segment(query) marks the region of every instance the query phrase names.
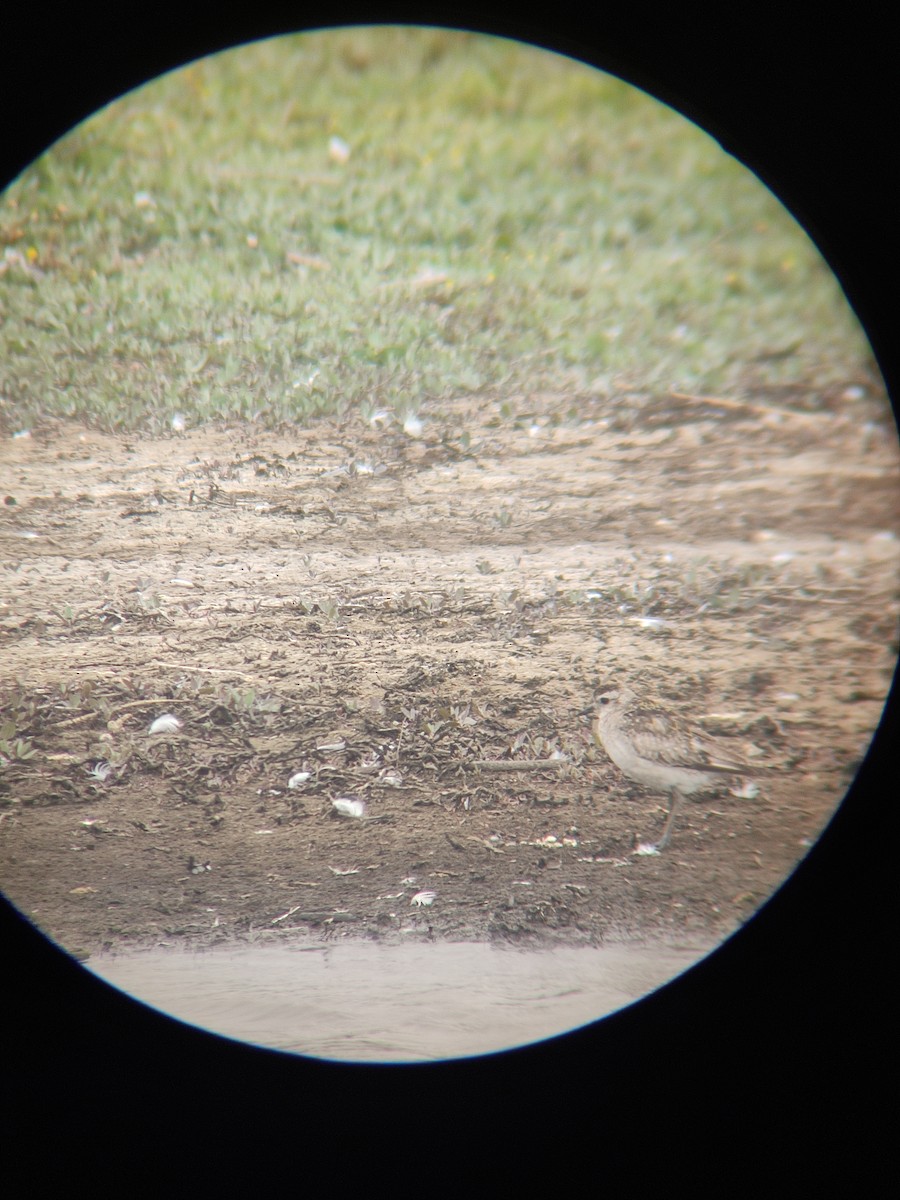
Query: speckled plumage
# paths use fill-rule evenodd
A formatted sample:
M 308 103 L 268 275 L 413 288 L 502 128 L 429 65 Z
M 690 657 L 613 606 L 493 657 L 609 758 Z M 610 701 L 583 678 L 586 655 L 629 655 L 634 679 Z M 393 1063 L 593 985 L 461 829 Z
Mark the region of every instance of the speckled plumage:
M 599 692 L 595 698 L 596 711 L 593 724 L 593 736 L 624 775 L 649 788 L 670 793 L 670 807 L 662 837 L 653 849 L 662 850 L 669 843 L 678 798 L 695 793 L 716 790 L 731 777 L 748 774 L 747 766 L 725 752 L 723 747 L 665 711 L 641 707 L 635 693 L 626 687 L 611 687 Z

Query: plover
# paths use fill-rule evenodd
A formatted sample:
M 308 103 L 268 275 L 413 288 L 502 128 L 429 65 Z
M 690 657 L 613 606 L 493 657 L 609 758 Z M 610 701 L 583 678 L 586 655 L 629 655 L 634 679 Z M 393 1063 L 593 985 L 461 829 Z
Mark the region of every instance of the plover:
M 670 801 L 664 829 L 658 842 L 642 849 L 648 853 L 663 851 L 671 838 L 676 812 L 682 798 L 688 795 L 716 790 L 732 778 L 750 773 L 748 766 L 738 761 L 701 733 L 676 720 L 672 715 L 661 710 L 641 708 L 635 693 L 626 687 L 608 687 L 596 694 L 592 731 L 595 738 L 618 768 L 631 779 L 653 790 L 669 792 Z

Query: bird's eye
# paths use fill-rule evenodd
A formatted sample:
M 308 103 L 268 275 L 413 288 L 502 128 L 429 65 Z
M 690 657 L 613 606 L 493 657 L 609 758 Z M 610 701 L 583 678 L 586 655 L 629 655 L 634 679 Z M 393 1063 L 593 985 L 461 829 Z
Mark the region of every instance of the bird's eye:
M 603 696 L 599 698 L 599 703 L 602 705 L 606 705 L 610 702 L 610 698 L 607 696 Z

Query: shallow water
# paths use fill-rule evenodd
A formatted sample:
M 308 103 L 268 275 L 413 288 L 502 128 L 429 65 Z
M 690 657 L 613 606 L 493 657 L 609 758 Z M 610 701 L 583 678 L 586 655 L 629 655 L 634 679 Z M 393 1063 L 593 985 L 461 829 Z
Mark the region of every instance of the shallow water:
M 200 952 L 156 950 L 120 956 L 98 956 L 86 964 L 100 978 L 169 1015 L 212 1032 L 271 1048 L 336 1060 L 404 1062 L 463 1057 L 509 1049 L 572 1030 L 621 1009 L 679 975 L 705 955 L 694 948 L 617 946 L 518 950 L 477 943 L 384 945 L 372 942 L 350 941 L 330 944 L 214 948 Z

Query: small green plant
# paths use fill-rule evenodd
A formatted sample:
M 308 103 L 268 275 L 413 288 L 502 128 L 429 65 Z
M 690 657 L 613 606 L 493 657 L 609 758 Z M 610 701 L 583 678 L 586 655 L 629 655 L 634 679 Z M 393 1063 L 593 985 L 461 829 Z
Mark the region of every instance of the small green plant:
M 458 729 L 468 729 L 475 728 L 478 723 L 477 717 L 472 715 L 469 705 L 452 705 L 449 709 L 449 717 Z
M 275 697 L 257 694 L 256 688 L 224 687 L 219 694 L 220 703 L 232 711 L 238 714 L 277 712 L 281 710 L 282 702 Z
M 314 600 L 308 597 L 300 597 L 297 602 L 304 612 L 308 615 L 318 613 L 330 621 L 334 621 L 338 618 L 340 611 L 340 604 L 330 598 L 319 600 Z
M 6 766 L 13 762 L 22 762 L 31 759 L 37 752 L 30 739 L 18 736 L 17 728 L 14 722 L 6 721 L 0 728 L 0 766 Z

